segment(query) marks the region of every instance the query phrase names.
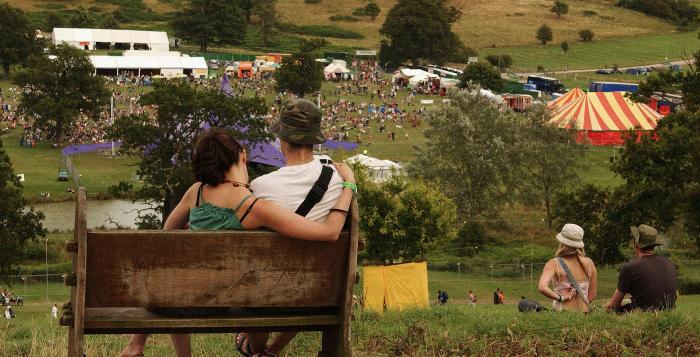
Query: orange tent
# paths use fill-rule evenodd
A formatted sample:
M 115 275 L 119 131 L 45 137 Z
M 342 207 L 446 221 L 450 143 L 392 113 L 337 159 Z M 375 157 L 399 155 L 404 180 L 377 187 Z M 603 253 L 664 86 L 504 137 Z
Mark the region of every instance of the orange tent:
M 549 122 L 561 128 L 579 130 L 578 140 L 588 140 L 594 145 L 618 145 L 624 142 L 623 134 L 632 131 L 652 131 L 656 129 L 657 123 L 663 116 L 655 111 L 647 105 L 642 103 L 636 103 L 625 97 L 626 92 L 593 92 L 585 94 L 578 99 L 556 110 L 554 115 Z
M 547 104 L 547 108 L 557 111 L 557 110 L 586 95 L 587 94 L 577 87 L 568 92 L 562 96 L 551 101 Z

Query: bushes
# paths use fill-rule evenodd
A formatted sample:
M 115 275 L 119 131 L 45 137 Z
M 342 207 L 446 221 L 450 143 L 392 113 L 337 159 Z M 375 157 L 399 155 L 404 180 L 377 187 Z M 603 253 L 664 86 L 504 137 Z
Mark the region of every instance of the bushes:
M 358 16 L 368 16 L 372 18 L 373 20 L 377 17 L 381 10 L 375 2 L 371 1 L 364 7 L 362 8 L 357 8 L 353 11 L 353 15 Z
M 486 56 L 486 60 L 494 66 L 500 68 L 508 68 L 512 66 L 513 61 L 512 57 L 508 54 L 494 54 Z
M 353 22 L 357 22 L 361 20 L 356 17 L 355 17 L 347 15 L 334 15 L 329 18 L 332 21 L 338 21 Z
M 303 1 L 307 4 L 317 4 L 321 3 L 321 0 L 305 0 Z
M 653 16 L 668 20 L 682 26 L 686 26 L 695 22 L 698 16 L 698 9 L 691 3 L 687 0 L 618 0 L 617 6 L 637 11 Z
M 363 35 L 353 31 L 343 29 L 335 26 L 323 25 L 297 25 L 289 23 L 280 23 L 278 27 L 281 30 L 285 32 L 303 35 L 349 39 L 364 39 Z
M 685 295 L 696 294 L 700 294 L 700 280 L 692 280 L 687 278 L 683 278 L 678 280 L 678 289 L 681 294 Z
M 595 35 L 593 31 L 589 29 L 585 29 L 580 31 L 579 32 L 579 37 L 582 42 L 591 42 Z
M 583 16 L 586 17 L 590 17 L 598 15 L 596 11 L 588 10 L 584 10 L 582 13 Z

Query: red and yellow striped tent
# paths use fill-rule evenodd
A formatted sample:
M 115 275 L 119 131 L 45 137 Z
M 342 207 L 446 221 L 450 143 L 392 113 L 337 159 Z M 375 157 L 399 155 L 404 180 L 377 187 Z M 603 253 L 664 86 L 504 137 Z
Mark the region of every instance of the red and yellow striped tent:
M 586 95 L 586 93 L 577 87 L 568 92 L 562 96 L 551 101 L 547 105 L 547 107 L 552 110 L 559 111 L 557 110 L 573 102 Z
M 556 110 L 554 115 L 549 122 L 561 128 L 579 130 L 578 140 L 589 140 L 592 145 L 618 145 L 624 142 L 623 133 L 634 131 L 638 133 L 642 131 L 652 131 L 656 129 L 657 123 L 663 116 L 644 103 L 636 103 L 625 97 L 626 92 L 591 92 L 568 104 Z

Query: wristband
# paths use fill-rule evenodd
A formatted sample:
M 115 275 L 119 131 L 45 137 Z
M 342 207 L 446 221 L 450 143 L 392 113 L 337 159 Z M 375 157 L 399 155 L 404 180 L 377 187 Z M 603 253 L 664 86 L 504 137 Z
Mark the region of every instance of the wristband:
M 354 194 L 358 193 L 357 192 L 357 186 L 355 183 L 349 182 L 343 182 L 342 185 L 344 188 L 346 187 L 351 189 Z

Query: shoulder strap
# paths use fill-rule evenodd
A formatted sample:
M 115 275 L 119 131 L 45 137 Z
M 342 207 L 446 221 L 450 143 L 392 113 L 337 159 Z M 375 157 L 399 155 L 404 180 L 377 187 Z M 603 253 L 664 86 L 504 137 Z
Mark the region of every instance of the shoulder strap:
M 317 203 L 321 201 L 327 190 L 331 179 L 333 174 L 333 170 L 328 166 L 323 165 L 322 168 L 321 174 L 310 190 L 305 199 L 297 209 L 295 213 L 305 217 Z
M 254 195 L 250 194 L 246 196 L 240 201 L 240 202 L 233 210 L 233 212 L 237 212 L 240 208 L 249 198 L 253 196 Z
M 200 186 L 198 190 L 196 202 L 196 206 L 194 207 L 199 207 L 201 195 L 202 195 L 203 188 L 205 184 L 204 183 L 200 183 Z
M 570 282 L 573 286 L 578 294 L 586 304 L 589 308 L 589 311 L 591 308 L 590 303 L 589 303 L 587 295 L 583 293 L 583 292 L 568 266 L 565 262 L 561 257 L 557 257 L 558 262 L 566 274 Z

